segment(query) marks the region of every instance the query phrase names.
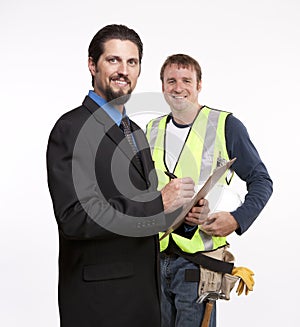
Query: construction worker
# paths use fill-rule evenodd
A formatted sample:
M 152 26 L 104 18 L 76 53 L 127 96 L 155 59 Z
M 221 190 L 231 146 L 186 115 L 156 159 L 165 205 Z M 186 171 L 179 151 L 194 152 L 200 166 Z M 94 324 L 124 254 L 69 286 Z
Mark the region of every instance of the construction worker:
M 200 253 L 215 255 L 219 250 L 223 261 L 227 246 L 226 236 L 234 232 L 241 235 L 249 228 L 265 206 L 272 193 L 272 181 L 266 169 L 243 124 L 229 112 L 212 109 L 207 106 L 199 104 L 198 96 L 202 86 L 202 75 L 200 65 L 196 60 L 185 54 L 176 54 L 168 57 L 162 66 L 160 74 L 164 96 L 171 109 L 170 114 L 153 119 L 148 123 L 146 132 L 159 180 L 159 189 L 170 181 L 170 176 L 181 178 L 187 176 L 192 177 L 196 185 L 201 185 L 208 178 L 215 168 L 233 158 L 237 158 L 231 168 L 246 184 L 247 192 L 244 202 L 237 208 L 231 212 L 223 211 L 212 213 L 205 225 L 202 221 L 196 222 L 187 215 L 183 224 L 160 242 L 161 258 L 162 301 L 162 327 L 199 327 L 202 321 L 205 310 L 205 303 L 197 301 L 201 287 L 204 278 L 199 271 L 199 265 L 191 261 L 191 254 L 195 255 Z M 216 326 L 216 309 L 214 304 L 209 326 Z M 231 181 L 224 175 L 220 184 L 226 185 Z M 194 271 L 198 271 L 197 276 L 189 273 Z

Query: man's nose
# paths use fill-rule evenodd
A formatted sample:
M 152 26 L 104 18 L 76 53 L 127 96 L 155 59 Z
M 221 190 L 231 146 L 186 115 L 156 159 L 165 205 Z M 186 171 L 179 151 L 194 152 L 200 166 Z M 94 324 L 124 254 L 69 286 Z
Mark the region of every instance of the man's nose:
M 184 90 L 183 89 L 182 83 L 178 82 L 174 85 L 174 91 L 178 93 L 180 93 Z
M 128 66 L 126 62 L 120 62 L 119 66 L 118 67 L 118 73 L 121 74 L 125 75 L 126 77 L 128 74 Z

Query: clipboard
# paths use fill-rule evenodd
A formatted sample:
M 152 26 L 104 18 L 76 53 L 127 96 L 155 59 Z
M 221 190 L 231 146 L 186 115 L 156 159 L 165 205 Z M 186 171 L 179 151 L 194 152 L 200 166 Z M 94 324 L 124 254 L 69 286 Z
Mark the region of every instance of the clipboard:
M 222 166 L 217 168 L 209 177 L 206 181 L 203 186 L 188 204 L 186 204 L 181 212 L 177 217 L 172 224 L 159 239 L 160 241 L 175 230 L 176 229 L 182 224 L 186 216 L 191 209 L 196 205 L 198 201 L 206 196 L 209 192 L 216 184 L 228 169 L 229 169 L 236 159 L 235 157 L 227 162 Z

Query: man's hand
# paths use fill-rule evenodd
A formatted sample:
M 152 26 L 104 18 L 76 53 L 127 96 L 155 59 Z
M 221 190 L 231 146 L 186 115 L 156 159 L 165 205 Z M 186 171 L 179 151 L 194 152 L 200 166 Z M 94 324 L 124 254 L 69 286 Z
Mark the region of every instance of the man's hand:
M 209 207 L 209 203 L 208 200 L 204 199 L 200 199 L 198 202 L 197 206 L 193 207 L 186 217 L 185 219 L 185 223 L 192 226 L 199 225 L 203 224 L 204 220 L 206 220 L 210 211 Z
M 235 231 L 239 226 L 237 222 L 232 215 L 228 212 L 218 212 L 210 215 L 206 221 L 201 227 L 201 231 L 202 230 L 209 235 L 225 237 Z
M 161 191 L 164 208 L 165 213 L 169 213 L 174 211 L 190 201 L 194 195 L 194 183 L 192 179 L 188 177 L 183 178 L 177 178 L 170 181 Z

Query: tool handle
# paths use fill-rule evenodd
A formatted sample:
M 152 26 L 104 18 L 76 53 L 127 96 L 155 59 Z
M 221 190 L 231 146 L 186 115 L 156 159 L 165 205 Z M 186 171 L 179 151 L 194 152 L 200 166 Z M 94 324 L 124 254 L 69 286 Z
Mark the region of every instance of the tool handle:
M 214 301 L 209 301 L 206 303 L 205 310 L 205 311 L 203 319 L 201 326 L 202 327 L 208 327 L 210 322 L 211 313 L 214 305 Z

